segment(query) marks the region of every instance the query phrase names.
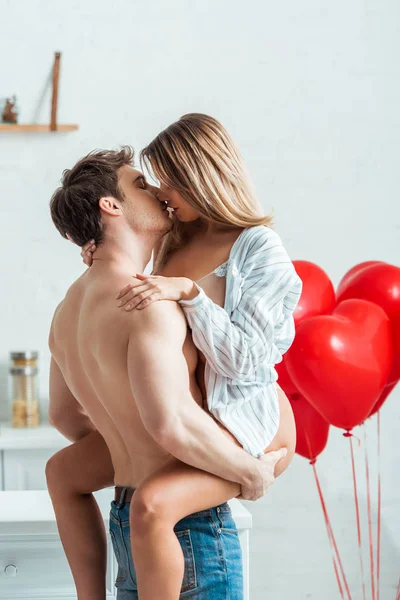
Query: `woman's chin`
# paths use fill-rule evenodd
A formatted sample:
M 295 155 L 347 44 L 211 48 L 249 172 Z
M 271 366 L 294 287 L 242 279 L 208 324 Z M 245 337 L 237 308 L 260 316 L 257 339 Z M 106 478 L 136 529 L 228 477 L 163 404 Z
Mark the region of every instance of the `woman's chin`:
M 179 220 L 180 222 L 189 223 L 194 222 L 199 220 L 199 216 L 190 216 L 182 214 L 178 214 L 178 213 L 172 216 L 174 217 L 171 218 Z
M 191 220 L 189 218 L 189 220 L 184 218 L 184 216 L 178 214 L 174 214 L 172 217 L 173 220 L 179 220 L 181 222 L 187 222 Z

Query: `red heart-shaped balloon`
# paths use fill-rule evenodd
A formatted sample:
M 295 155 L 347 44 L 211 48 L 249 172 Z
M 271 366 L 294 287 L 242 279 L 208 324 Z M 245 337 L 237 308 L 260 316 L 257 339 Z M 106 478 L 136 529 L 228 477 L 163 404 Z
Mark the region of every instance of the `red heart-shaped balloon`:
M 388 384 L 397 382 L 400 378 L 400 310 L 397 315 L 391 318 L 391 322 L 393 343 L 393 361 L 391 371 L 388 378 Z
M 372 416 L 379 411 L 383 404 L 391 393 L 395 386 L 397 385 L 398 381 L 396 381 L 387 385 L 386 385 L 383 391 L 377 401 L 374 405 L 372 410 L 371 411 L 369 416 L 371 417 Z
M 393 355 L 390 321 L 384 311 L 377 305 L 367 301 L 355 299 L 343 302 L 336 307 L 332 315 L 322 315 L 305 320 L 299 324 L 294 342 L 286 356 L 286 365 L 291 378 L 298 389 L 314 407 L 331 424 L 349 431 L 367 418 L 385 386 Z
M 399 317 L 394 319 L 391 323 L 392 327 L 393 341 L 393 348 L 395 359 L 393 362 L 394 366 L 399 361 L 400 353 L 400 314 Z M 375 404 L 369 416 L 371 416 L 380 410 L 381 407 L 399 381 L 400 378 L 392 381 L 389 380 L 392 373 L 393 375 L 393 367 L 389 376 L 388 381 L 390 381 L 385 387 L 382 393 Z
M 288 397 L 293 394 L 299 393 L 296 387 L 292 381 L 286 367 L 285 356 L 284 356 L 282 361 L 274 366 L 276 370 L 278 375 L 278 382 L 280 386 Z
M 293 394 L 289 398 L 295 418 L 297 438 L 296 443 L 296 453 L 310 460 L 315 460 L 318 455 L 323 451 L 327 443 L 329 432 L 329 424 L 320 414 L 304 397 L 299 394 Z
M 323 314 L 330 314 L 335 306 L 335 291 L 332 283 L 325 271 L 317 265 L 311 262 L 303 260 L 297 260 L 292 262 L 303 284 L 301 296 L 293 314 L 296 326 L 303 320 L 312 316 Z M 283 360 L 275 366 L 279 380 L 279 384 L 285 392 L 287 396 L 298 393 L 299 391 L 292 381 L 286 367 L 285 360 L 283 356 Z
M 339 299 L 341 295 L 359 273 L 372 265 L 381 264 L 387 264 L 381 261 L 364 261 L 364 262 L 357 264 L 347 271 L 341 280 L 338 286 L 336 294 Z
M 336 303 L 334 287 L 330 279 L 323 269 L 317 265 L 311 262 L 302 260 L 292 261 L 295 269 L 303 284 L 302 294 L 293 314 L 296 325 L 306 318 L 322 314 L 330 314 L 334 308 Z
M 371 264 L 364 263 L 364 268 L 359 269 L 351 276 L 340 283 L 337 293 L 337 301 L 340 302 L 347 299 L 354 298 L 358 298 L 368 300 L 383 308 L 390 319 L 393 327 L 396 320 L 400 318 L 400 268 L 396 266 L 381 262 L 371 261 Z M 400 352 L 394 352 L 392 368 L 388 376 L 387 384 L 392 383 L 400 378 Z M 395 338 L 397 332 L 393 331 L 393 337 Z

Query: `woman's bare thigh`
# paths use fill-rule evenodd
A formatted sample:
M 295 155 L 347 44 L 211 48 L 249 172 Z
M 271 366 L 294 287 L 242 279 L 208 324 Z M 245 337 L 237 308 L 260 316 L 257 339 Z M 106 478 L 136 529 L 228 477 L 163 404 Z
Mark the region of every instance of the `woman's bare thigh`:
M 240 495 L 241 489 L 239 484 L 225 480 L 219 477 L 186 464 L 174 458 L 143 481 L 137 489 L 133 497 L 133 501 L 140 498 L 139 502 L 147 502 L 154 507 L 159 516 L 175 524 L 184 517 L 196 512 L 214 507 Z
M 239 484 L 225 480 L 217 476 L 190 466 L 172 457 L 170 461 L 147 478 L 138 488 L 139 495 L 149 500 L 150 504 L 155 502 L 157 507 L 161 507 L 162 516 L 175 523 L 192 513 L 214 507 L 240 495 L 242 490 Z M 286 447 L 288 451 L 287 456 L 279 461 L 275 470 L 275 477 L 279 476 L 287 468 L 293 457 L 296 443 L 296 433 L 293 413 L 289 402 L 286 396 L 278 385 L 278 395 L 280 407 L 280 423 L 278 431 L 275 437 L 264 453 Z M 240 445 L 236 438 L 220 423 L 214 419 L 226 435 L 230 437 L 235 444 Z

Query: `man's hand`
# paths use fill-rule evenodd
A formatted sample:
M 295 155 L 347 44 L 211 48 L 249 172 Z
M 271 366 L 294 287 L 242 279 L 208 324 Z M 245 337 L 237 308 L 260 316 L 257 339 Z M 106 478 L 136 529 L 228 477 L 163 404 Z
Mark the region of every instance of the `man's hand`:
M 258 458 L 259 464 L 259 475 L 251 482 L 247 485 L 241 485 L 242 493 L 238 498 L 246 500 L 254 501 L 264 496 L 268 489 L 275 482 L 275 467 L 278 462 L 287 455 L 287 448 L 282 448 L 276 451 L 267 452 L 267 453 Z

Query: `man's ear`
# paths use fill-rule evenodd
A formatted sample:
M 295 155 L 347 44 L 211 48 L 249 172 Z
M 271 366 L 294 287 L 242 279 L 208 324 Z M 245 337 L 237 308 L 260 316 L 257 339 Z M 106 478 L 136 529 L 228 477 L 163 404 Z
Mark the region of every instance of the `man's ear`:
M 99 206 L 100 210 L 112 216 L 120 216 L 122 213 L 122 211 L 117 200 L 110 196 L 106 196 L 99 199 Z

